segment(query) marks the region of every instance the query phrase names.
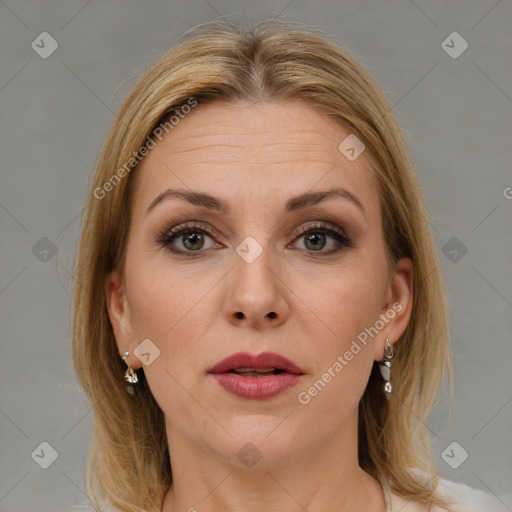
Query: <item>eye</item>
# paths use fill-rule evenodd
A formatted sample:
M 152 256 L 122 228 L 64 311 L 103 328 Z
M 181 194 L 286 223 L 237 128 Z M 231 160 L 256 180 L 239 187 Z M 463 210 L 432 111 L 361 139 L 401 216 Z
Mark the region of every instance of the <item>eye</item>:
M 165 247 L 173 253 L 181 255 L 191 255 L 195 253 L 203 252 L 203 250 L 214 248 L 221 248 L 221 245 L 213 241 L 214 231 L 209 225 L 201 222 L 193 221 L 165 230 L 158 235 L 157 242 L 160 246 Z M 336 253 L 347 247 L 352 247 L 352 242 L 342 229 L 334 225 L 330 225 L 320 222 L 318 222 L 312 225 L 308 225 L 300 229 L 294 241 L 304 239 L 303 245 L 306 252 L 328 255 Z M 327 245 L 335 246 L 327 250 L 324 250 Z M 210 239 L 210 245 L 206 244 Z
M 303 239 L 303 245 L 308 252 L 314 252 L 326 255 L 336 253 L 347 247 L 352 247 L 352 242 L 342 229 L 336 226 L 330 227 L 330 226 L 320 222 L 313 225 L 302 227 L 296 239 L 299 240 Z M 329 244 L 327 243 L 329 239 L 334 240 L 330 244 L 335 246 L 328 250 L 322 250 Z
M 190 222 L 183 225 L 178 226 L 159 234 L 158 239 L 159 244 L 169 249 L 172 253 L 181 254 L 195 252 L 199 252 L 204 249 L 206 239 L 212 240 L 213 230 L 206 224 L 194 222 Z M 177 248 L 174 244 L 176 240 L 184 248 Z M 219 244 L 214 243 L 205 249 L 213 248 L 213 246 L 220 247 Z

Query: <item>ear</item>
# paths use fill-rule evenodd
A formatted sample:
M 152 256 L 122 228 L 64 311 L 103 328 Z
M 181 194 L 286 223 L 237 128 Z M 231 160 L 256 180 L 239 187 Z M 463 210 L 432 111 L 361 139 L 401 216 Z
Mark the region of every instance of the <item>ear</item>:
M 108 313 L 113 330 L 120 356 L 120 358 L 127 349 L 130 353 L 126 361 L 132 368 L 137 369 L 142 366 L 141 361 L 132 353 L 136 346 L 136 338 L 133 327 L 128 300 L 126 295 L 125 286 L 122 277 L 118 271 L 114 270 L 106 277 L 105 287 L 106 301 Z
M 411 316 L 413 303 L 413 282 L 414 272 L 412 260 L 409 258 L 400 258 L 397 263 L 397 267 L 393 278 L 389 284 L 385 304 L 381 312 L 381 315 L 387 323 L 381 334 L 376 341 L 374 359 L 381 362 L 383 358 L 384 349 L 386 345 L 386 337 L 388 337 L 391 344 L 395 344 L 405 332 Z

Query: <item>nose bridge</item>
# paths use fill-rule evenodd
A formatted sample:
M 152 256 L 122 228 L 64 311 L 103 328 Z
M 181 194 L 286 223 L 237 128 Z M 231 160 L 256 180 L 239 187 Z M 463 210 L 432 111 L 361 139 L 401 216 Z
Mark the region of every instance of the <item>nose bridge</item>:
M 236 248 L 234 256 L 234 267 L 229 277 L 230 281 L 225 304 L 227 314 L 231 322 L 244 320 L 254 326 L 260 326 L 273 320 L 273 325 L 285 320 L 288 310 L 285 294 L 285 289 L 279 277 L 277 257 L 272 251 L 270 238 L 264 234 L 257 239 L 251 236 L 246 237 Z
M 252 236 L 248 236 L 236 247 L 234 259 L 235 268 L 233 275 L 234 284 L 246 299 L 254 300 L 256 299 L 263 300 L 265 296 L 276 288 L 275 283 L 275 271 L 272 267 L 272 258 L 269 239 L 262 236 L 258 237 L 259 241 Z

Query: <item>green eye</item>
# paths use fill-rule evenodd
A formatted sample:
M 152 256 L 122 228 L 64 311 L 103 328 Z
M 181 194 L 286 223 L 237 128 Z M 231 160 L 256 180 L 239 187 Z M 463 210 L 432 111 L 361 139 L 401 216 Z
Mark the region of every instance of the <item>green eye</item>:
M 168 248 L 172 253 L 182 255 L 190 255 L 195 253 L 204 252 L 203 250 L 223 247 L 213 240 L 213 231 L 211 227 L 206 224 L 193 222 L 175 227 L 160 234 L 158 240 L 159 245 Z M 300 231 L 294 240 L 294 242 L 304 238 L 304 251 L 328 255 L 338 252 L 347 247 L 352 247 L 352 243 L 342 229 L 337 227 L 333 228 L 323 223 L 319 223 L 315 225 L 310 225 Z M 328 250 L 324 250 L 328 243 L 332 239 L 334 247 Z M 210 247 L 204 247 L 208 239 L 212 240 Z M 181 248 L 176 247 L 177 242 L 181 244 Z

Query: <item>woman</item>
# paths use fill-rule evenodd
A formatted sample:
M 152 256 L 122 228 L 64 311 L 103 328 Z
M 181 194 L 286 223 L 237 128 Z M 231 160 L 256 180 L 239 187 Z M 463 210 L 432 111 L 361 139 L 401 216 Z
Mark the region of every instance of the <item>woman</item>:
M 88 489 L 97 510 L 105 510 L 101 495 L 118 511 L 324 510 L 349 511 L 466 511 L 483 493 L 437 479 L 427 424 L 445 370 L 451 383 L 446 303 L 440 267 L 424 201 L 401 131 L 383 93 L 364 69 L 351 56 L 324 37 L 275 22 L 246 32 L 230 24 L 218 22 L 191 32 L 185 40 L 151 67 L 128 94 L 111 128 L 95 174 L 86 210 L 76 271 L 73 352 L 78 379 L 92 401 L 96 423 L 88 469 Z

